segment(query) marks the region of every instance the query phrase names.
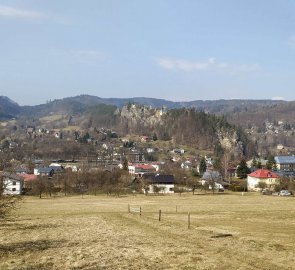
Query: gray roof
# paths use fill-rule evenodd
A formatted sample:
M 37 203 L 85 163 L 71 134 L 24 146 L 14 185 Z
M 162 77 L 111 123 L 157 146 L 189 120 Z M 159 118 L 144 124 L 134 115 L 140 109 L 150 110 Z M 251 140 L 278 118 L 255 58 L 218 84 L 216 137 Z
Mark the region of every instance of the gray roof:
M 276 163 L 279 164 L 295 164 L 295 156 L 276 156 L 275 159 Z
M 212 180 L 217 181 L 221 181 L 222 179 L 222 178 L 221 174 L 217 171 L 208 171 L 204 172 L 204 173 L 201 179 L 203 180 L 210 181 Z
M 23 181 L 23 177 L 22 177 L 19 175 L 18 175 L 11 173 L 7 172 L 3 172 L 2 174 L 4 178 L 5 177 L 6 179 L 10 179 L 19 181 Z
M 155 184 L 174 184 L 175 180 L 173 175 L 164 175 L 158 174 L 154 175 L 150 174 L 151 175 L 143 175 L 143 178 L 150 181 Z
M 38 168 L 38 173 L 49 173 L 54 172 L 54 169 L 49 167 L 40 167 L 42 168 Z

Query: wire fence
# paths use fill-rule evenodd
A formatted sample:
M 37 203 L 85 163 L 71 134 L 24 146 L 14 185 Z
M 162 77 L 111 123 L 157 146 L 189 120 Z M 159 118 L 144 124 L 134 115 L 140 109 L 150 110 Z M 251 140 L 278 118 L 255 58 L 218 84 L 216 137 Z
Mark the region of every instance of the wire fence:
M 170 212 L 172 211 L 167 212 L 163 212 L 160 208 L 158 211 L 159 212 L 154 212 L 148 211 L 150 212 L 144 212 L 146 218 L 151 218 L 155 220 L 156 219 L 160 222 L 163 220 L 163 213 L 167 214 L 168 215 L 186 216 L 187 218 L 186 226 L 189 230 L 191 227 L 191 213 L 189 212 L 185 213 L 181 212 L 178 212 L 178 206 L 175 207 L 175 212 Z M 137 215 L 142 216 L 143 214 L 142 208 L 141 206 L 137 206 L 129 205 L 128 203 L 128 213 Z M 155 217 L 156 215 L 156 218 Z

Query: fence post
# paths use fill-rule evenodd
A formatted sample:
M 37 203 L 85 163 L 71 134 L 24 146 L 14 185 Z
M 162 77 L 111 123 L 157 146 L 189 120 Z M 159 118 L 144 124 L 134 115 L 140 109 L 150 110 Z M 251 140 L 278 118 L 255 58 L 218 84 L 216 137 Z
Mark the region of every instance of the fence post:
M 130 213 L 130 205 L 128 203 L 128 213 Z
M 161 221 L 161 210 L 159 210 L 159 221 Z
M 140 205 L 140 217 L 142 213 L 141 207 Z
M 190 212 L 188 212 L 188 229 L 190 229 Z

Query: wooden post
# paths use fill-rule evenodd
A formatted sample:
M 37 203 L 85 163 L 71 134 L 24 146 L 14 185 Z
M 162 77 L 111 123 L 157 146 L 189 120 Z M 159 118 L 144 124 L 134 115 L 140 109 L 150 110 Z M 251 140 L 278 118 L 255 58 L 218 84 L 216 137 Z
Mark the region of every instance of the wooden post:
M 190 212 L 188 212 L 188 229 L 190 229 Z
M 140 205 L 140 217 L 142 213 L 141 207 Z
M 128 203 L 128 213 L 130 213 L 130 205 Z
M 161 221 L 161 210 L 159 210 L 159 221 Z

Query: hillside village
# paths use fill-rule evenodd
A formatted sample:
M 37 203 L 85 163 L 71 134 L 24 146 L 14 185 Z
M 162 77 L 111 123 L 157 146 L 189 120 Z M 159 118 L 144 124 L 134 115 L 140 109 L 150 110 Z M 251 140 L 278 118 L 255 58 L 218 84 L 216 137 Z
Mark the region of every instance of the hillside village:
M 70 1 L 0 0 L 0 66 L 0 270 L 252 270 L 295 270 L 295 83 L 294 68 L 295 58 L 294 1 L 192 1 L 119 1 Z
M 44 124 L 13 129 L 18 133 L 18 137 L 13 136 L 3 138 L 1 143 L 2 177 L 5 186 L 4 193 L 9 194 L 21 194 L 45 196 L 61 193 L 65 194 L 106 192 L 107 194 L 142 193 L 179 193 L 199 190 L 201 192 L 222 192 L 226 190 L 239 191 L 256 191 L 269 190 L 277 192 L 283 189 L 293 192 L 294 188 L 293 180 L 295 176 L 295 157 L 286 155 L 269 156 L 268 160 L 253 156 L 246 164 L 243 156 L 235 152 L 239 144 L 233 148 L 231 142 L 220 133 L 219 138 L 225 148 L 222 155 L 217 156 L 211 151 L 198 150 L 186 145 L 179 145 L 171 140 L 159 140 L 156 133 L 141 135 L 129 135 L 121 137 L 117 131 L 106 128 L 89 128 L 85 131 L 80 130 L 48 129 Z M 153 112 L 160 118 L 166 112 L 161 109 Z M 33 149 L 28 146 L 33 143 L 42 147 Z M 269 123 L 266 133 L 275 128 Z M 29 159 L 27 153 L 28 149 L 34 153 Z M 283 146 L 278 147 L 278 153 L 282 154 Z M 162 120 L 154 118 L 152 123 Z M 147 122 L 149 117 L 140 118 Z M 54 155 L 55 159 L 50 161 L 50 156 Z M 131 115 L 136 118 L 136 110 Z M 58 148 L 62 148 L 57 151 L 51 151 Z M 70 149 L 65 149 L 65 144 Z M 124 118 L 128 113 L 124 112 Z M 48 146 L 43 146 L 44 142 Z
M 293 151 L 288 138 L 293 138 L 294 132 L 293 126 L 283 121 L 272 122 L 266 121 L 263 125 L 263 129 L 248 124 L 245 132 L 228 123 L 225 118 L 190 109 L 178 109 L 170 110 L 166 107 L 154 108 L 150 106 L 129 103 L 121 108 L 102 104 L 86 110 L 87 113 L 70 113 L 60 106 L 57 111 L 52 111 L 47 114 L 14 118 L 1 122 L 0 165 L 6 193 L 46 196 L 54 194 L 70 194 L 81 193 L 92 194 L 103 193 L 120 195 L 126 193 L 171 193 L 196 192 L 251 191 L 270 190 L 274 192 L 286 189 L 293 193 L 294 185 L 293 180 L 295 175 Z M 273 178 L 274 183 L 267 176 L 269 172 Z M 255 175 L 255 171 L 263 172 Z

